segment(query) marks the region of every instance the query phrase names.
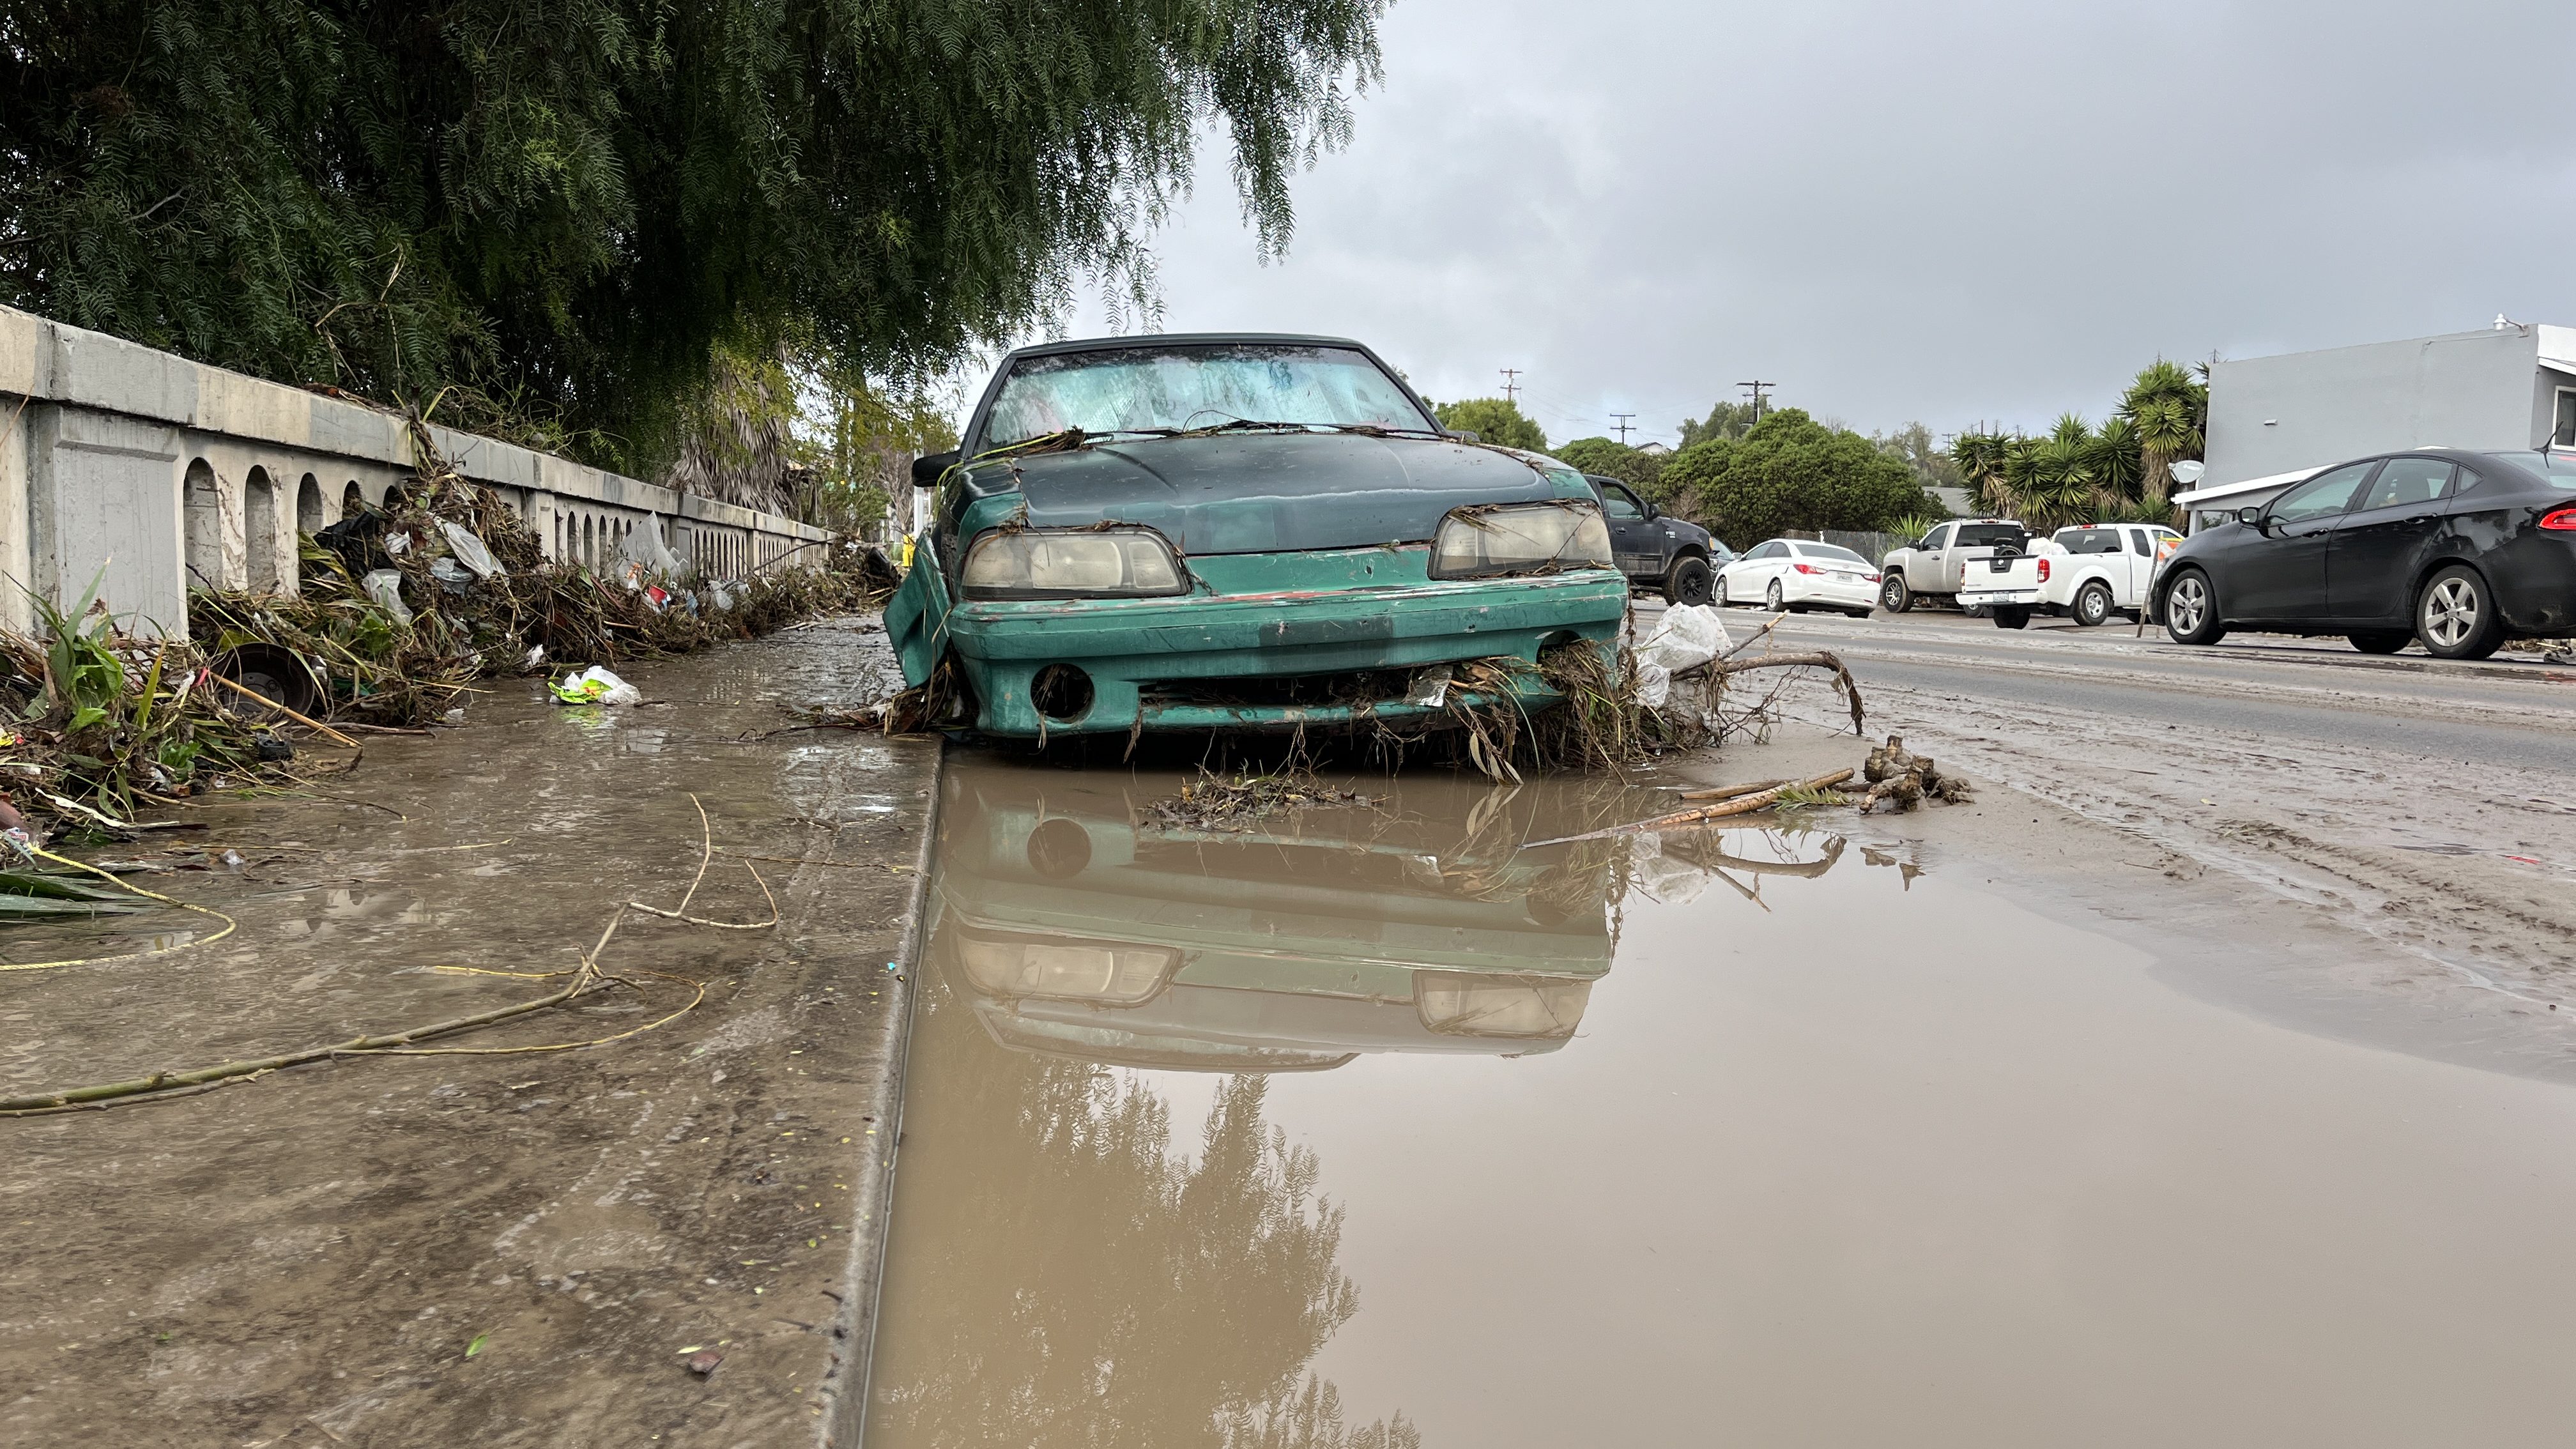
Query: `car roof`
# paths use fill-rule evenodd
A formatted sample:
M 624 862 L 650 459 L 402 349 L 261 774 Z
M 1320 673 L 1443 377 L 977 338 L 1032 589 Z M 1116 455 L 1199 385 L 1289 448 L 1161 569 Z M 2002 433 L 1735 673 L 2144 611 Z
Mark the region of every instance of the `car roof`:
M 1283 343 L 1345 347 L 1366 352 L 1371 350 L 1355 339 L 1327 335 L 1248 332 L 1172 333 L 1114 336 L 1044 342 L 1013 349 L 1004 359 L 1148 347 L 1242 343 Z

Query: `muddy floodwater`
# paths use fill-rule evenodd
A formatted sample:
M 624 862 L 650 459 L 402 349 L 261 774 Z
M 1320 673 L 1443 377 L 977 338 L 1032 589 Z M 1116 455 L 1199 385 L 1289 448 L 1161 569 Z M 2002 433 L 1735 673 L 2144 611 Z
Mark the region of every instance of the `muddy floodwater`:
M 1141 824 L 1178 778 L 951 755 L 945 772 L 868 1436 L 872 1447 L 1090 1445 L 1534 1446 L 1712 1443 L 1775 1445 L 2568 1444 L 2564 1367 L 2576 1354 L 2576 1088 L 2311 1032 L 2176 988 L 2174 967 L 2224 977 L 2238 962 L 2206 941 L 2159 942 L 2151 871 L 2119 923 L 2045 905 L 1956 846 L 1927 853 L 1908 822 L 1825 815 L 1811 828 L 1731 829 L 1520 847 L 1669 808 L 1669 795 L 1593 784 L 1494 790 L 1432 774 L 1359 784 L 1378 804 L 1276 815 L 1234 832 Z M 2243 969 L 2262 970 L 2266 938 L 2248 924 Z

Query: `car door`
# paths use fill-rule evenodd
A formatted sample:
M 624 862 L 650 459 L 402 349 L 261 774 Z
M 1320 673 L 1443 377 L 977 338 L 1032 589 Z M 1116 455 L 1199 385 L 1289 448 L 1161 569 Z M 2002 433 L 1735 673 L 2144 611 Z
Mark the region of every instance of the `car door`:
M 2155 548 L 2154 535 L 2147 527 L 2131 525 L 2123 529 L 2126 544 L 2125 555 L 2118 563 L 2114 581 L 2117 601 L 2124 608 L 2133 606 L 2144 593 L 2154 559 Z
M 1591 480 L 1599 492 L 1617 566 L 1632 577 L 1661 575 L 1660 531 L 1653 528 L 1641 501 L 1619 481 L 1596 477 Z
M 1763 600 L 1769 582 L 1777 573 L 1786 553 L 1785 546 L 1776 539 L 1757 546 L 1728 568 L 1728 597 L 1737 602 L 1751 602 Z
M 1906 562 L 1906 582 L 1909 588 L 1917 592 L 1943 593 L 1952 590 L 1943 583 L 1944 556 L 1956 531 L 1956 525 L 1943 524 L 1930 532 Z
M 2334 530 L 2328 554 L 2327 581 L 2330 614 L 2334 620 L 2397 627 L 2410 623 L 2413 601 L 2407 596 L 2418 563 L 2445 527 L 2444 510 L 2455 489 L 2456 467 L 2446 459 L 2424 456 L 2401 456 L 2387 459 Z
M 2228 620 L 2245 622 L 2318 623 L 2328 619 L 2327 555 L 2334 528 L 2357 492 L 2379 466 L 2377 459 L 2333 469 L 2285 491 L 2263 510 L 2261 524 L 2236 541 L 2225 576 L 2217 579 L 2220 604 Z

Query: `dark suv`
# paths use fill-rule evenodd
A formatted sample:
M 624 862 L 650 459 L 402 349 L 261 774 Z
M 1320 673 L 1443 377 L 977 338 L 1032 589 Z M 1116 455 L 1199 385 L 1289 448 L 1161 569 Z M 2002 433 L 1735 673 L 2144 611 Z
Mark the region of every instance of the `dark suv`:
M 1714 570 L 1735 556 L 1703 527 L 1663 513 L 1619 479 L 1598 475 L 1585 475 L 1602 500 L 1616 565 L 1634 584 L 1656 587 L 1671 604 L 1706 604 L 1712 601 Z

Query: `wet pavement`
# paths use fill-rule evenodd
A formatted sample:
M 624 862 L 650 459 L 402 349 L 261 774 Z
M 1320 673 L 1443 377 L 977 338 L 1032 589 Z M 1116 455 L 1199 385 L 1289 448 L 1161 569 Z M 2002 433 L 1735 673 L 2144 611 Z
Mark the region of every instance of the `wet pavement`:
M 0 1122 L 0 1443 L 16 1446 L 813 1443 L 863 1343 L 907 1001 L 900 972 L 937 747 L 839 731 L 779 733 L 793 707 L 877 698 L 890 662 L 875 622 L 844 619 L 624 672 L 655 702 L 629 711 L 550 706 L 537 680 L 492 680 L 461 730 L 373 739 L 353 772 L 323 776 L 330 750 L 305 759 L 314 792 L 193 809 L 199 858 L 234 850 L 242 868 L 143 876 L 156 889 L 237 916 L 240 933 L 203 949 L 123 963 L 0 976 L 0 1096 L 252 1057 L 450 1018 L 551 991 L 570 967 L 625 899 L 674 907 L 700 865 L 702 799 L 719 852 L 689 914 L 755 924 L 777 903 L 775 929 L 717 931 L 627 912 L 601 966 L 635 984 L 399 1057 L 345 1057 L 174 1101 Z M 16 928 L 0 934 L 0 955 L 17 961 L 174 942 L 198 920 L 159 913 L 99 931 Z M 705 988 L 696 1009 L 642 1034 L 578 1052 L 525 1049 L 624 1034 L 669 1017 Z M 153 854 L 172 838 L 159 835 L 116 854 Z M 701 1376 L 685 1350 L 722 1359 Z
M 1356 783 L 1382 804 L 1275 816 L 1235 834 L 1136 825 L 1179 777 L 952 754 L 946 768 L 867 1441 L 872 1447 L 1051 1445 L 1552 1446 L 1592 1442 L 1847 1445 L 2566 1443 L 2559 1370 L 2575 1347 L 2576 1087 L 2349 1039 L 2303 987 L 2252 1012 L 2226 998 L 2323 953 L 2375 974 L 2375 938 L 2244 911 L 2219 891 L 2089 858 L 2055 878 L 1974 839 L 2041 813 L 2022 802 L 1921 816 L 1517 847 L 1670 808 L 1665 793 L 1559 780 L 1499 791 L 1432 772 Z M 2379 1000 L 2372 1031 L 2402 1044 L 2406 1026 Z M 1726 767 L 1767 773 L 1762 752 L 1739 748 Z

